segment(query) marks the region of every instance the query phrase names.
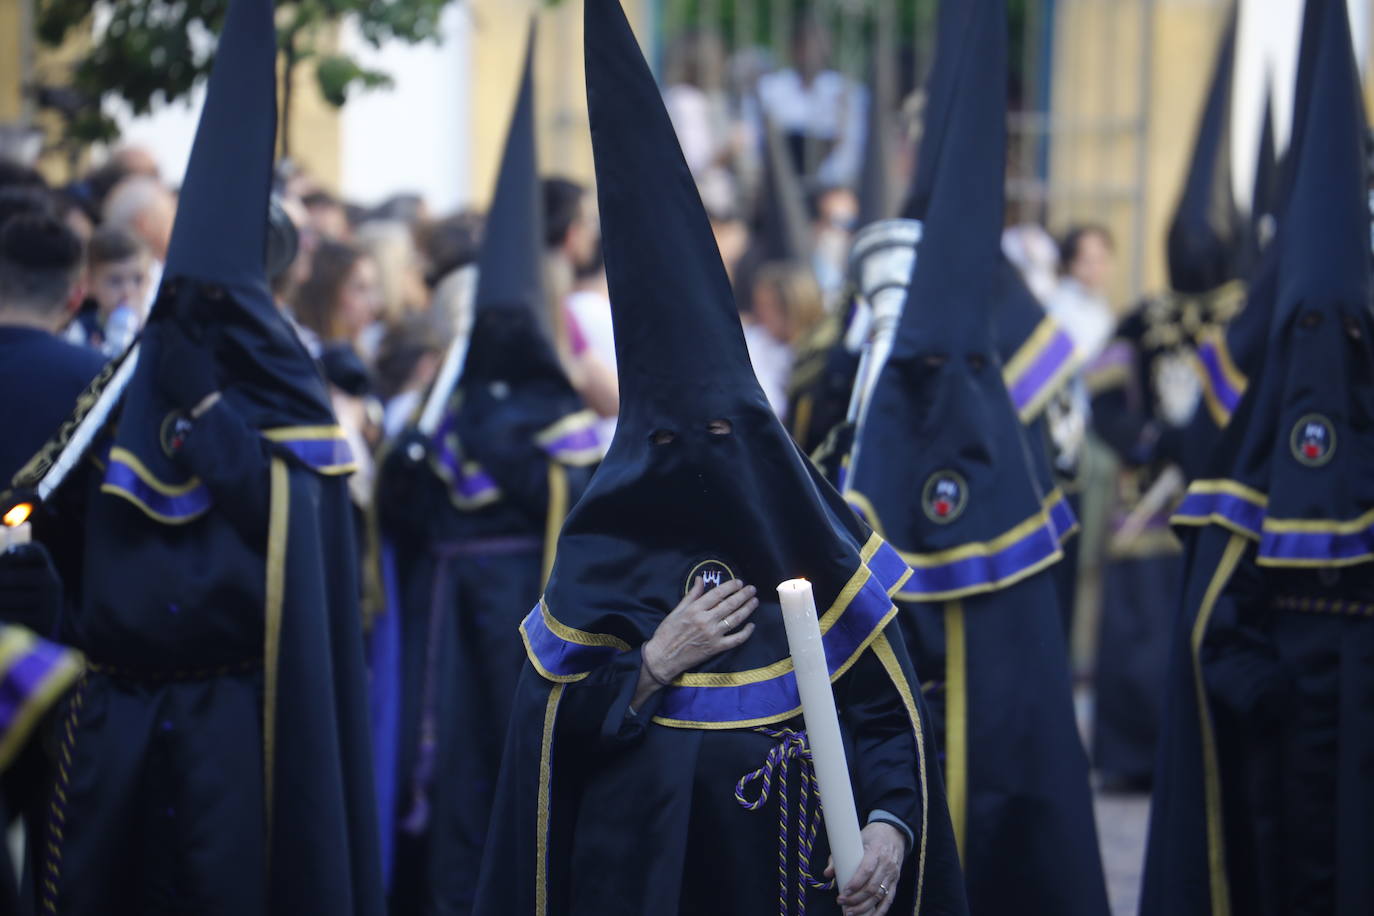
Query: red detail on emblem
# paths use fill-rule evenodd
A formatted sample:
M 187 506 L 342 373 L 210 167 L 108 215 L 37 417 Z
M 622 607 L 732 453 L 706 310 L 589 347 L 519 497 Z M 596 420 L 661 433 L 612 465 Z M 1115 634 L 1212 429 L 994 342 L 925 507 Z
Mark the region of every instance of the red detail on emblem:
M 1315 459 L 1321 456 L 1321 449 L 1317 444 L 1309 442 L 1303 446 L 1303 450 L 1306 457 L 1310 459 Z
M 937 514 L 942 517 L 947 516 L 952 508 L 952 504 L 947 500 L 941 499 L 936 501 L 934 507 Z

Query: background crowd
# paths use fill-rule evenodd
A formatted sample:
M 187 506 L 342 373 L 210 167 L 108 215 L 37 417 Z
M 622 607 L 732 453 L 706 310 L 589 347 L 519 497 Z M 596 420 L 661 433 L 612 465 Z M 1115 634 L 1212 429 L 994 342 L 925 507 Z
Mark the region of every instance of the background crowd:
M 665 102 L 703 199 L 733 286 L 756 373 L 775 410 L 808 449 L 817 444 L 798 416 L 795 390 L 807 375 L 805 356 L 832 339 L 852 303 L 846 265 L 853 233 L 863 222 L 894 213 L 874 212 L 865 196 L 876 169 L 890 185 L 908 171 L 919 145 L 923 93 L 915 88 L 896 104 L 878 105 L 873 90 L 834 68 L 831 35 L 818 20 L 803 18 L 793 24 L 790 66 L 769 69 L 766 59 L 741 54 L 726 62 L 720 37 L 707 30 L 686 32 L 668 51 L 663 74 Z M 369 457 L 405 425 L 432 380 L 450 340 L 468 331 L 484 214 L 471 209 L 436 214 L 418 194 L 398 194 L 370 208 L 341 199 L 288 160 L 278 168 L 273 218 L 292 227 L 294 257 L 272 277 L 273 293 L 331 382 L 335 409 L 364 465 L 351 486 L 361 509 L 367 509 L 374 488 Z M 0 218 L 38 210 L 58 217 L 82 243 L 82 267 L 54 332 L 108 360 L 124 352 L 142 325 L 157 289 L 177 204 L 177 189 L 161 175 L 151 150 L 126 145 L 67 185 L 50 186 L 38 171 L 16 161 L 0 161 Z M 610 438 L 617 409 L 614 349 L 594 194 L 576 181 L 550 174 L 544 180 L 546 321 L 567 374 Z M 1002 245 L 1047 309 L 1090 321 L 1104 344 L 1126 305 L 1107 301 L 1113 285 L 1113 239 L 1103 225 L 1074 225 L 1057 240 L 1036 220 L 1007 226 Z M 1083 429 L 1069 432 L 1065 469 L 1076 466 Z M 1064 422 L 1085 425 L 1082 410 Z

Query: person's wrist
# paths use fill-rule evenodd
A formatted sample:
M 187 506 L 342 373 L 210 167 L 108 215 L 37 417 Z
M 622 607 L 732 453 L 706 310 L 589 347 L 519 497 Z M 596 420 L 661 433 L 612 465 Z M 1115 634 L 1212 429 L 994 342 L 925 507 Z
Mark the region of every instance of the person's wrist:
M 641 663 L 645 672 L 658 687 L 669 687 L 671 682 L 671 674 L 659 671 L 655 663 L 650 657 L 654 644 L 652 638 L 644 644 L 641 654 Z

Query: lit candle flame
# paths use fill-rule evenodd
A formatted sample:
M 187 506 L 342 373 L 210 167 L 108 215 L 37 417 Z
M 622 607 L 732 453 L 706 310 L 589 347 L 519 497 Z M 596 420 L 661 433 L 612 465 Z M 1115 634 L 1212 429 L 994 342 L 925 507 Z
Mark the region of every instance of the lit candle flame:
M 7 511 L 3 517 L 3 524 L 7 527 L 13 528 L 22 525 L 31 517 L 33 510 L 32 504 L 25 502 L 16 505 Z

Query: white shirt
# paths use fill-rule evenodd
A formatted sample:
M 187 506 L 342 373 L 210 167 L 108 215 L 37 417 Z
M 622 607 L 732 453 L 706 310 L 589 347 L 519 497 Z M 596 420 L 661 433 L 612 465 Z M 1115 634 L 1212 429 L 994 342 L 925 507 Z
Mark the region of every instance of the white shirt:
M 807 86 L 795 70 L 787 69 L 767 74 L 760 78 L 758 88 L 760 103 L 776 128 L 782 131 L 835 142 L 835 147 L 818 168 L 816 178 L 822 184 L 851 185 L 857 178 L 863 161 L 868 100 L 867 89 L 835 71 L 822 71 Z
M 1074 340 L 1076 360 L 1080 366 L 1094 360 L 1107 345 L 1116 327 L 1116 320 L 1110 306 L 1105 299 L 1089 291 L 1073 278 L 1064 277 L 1046 303 L 1046 309 Z

